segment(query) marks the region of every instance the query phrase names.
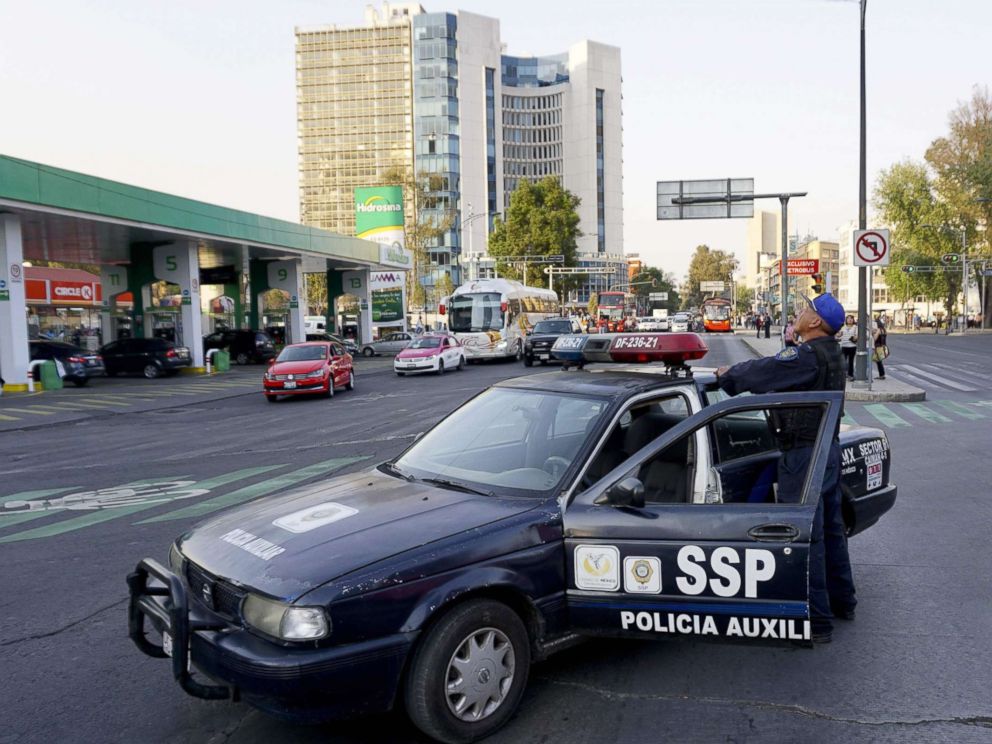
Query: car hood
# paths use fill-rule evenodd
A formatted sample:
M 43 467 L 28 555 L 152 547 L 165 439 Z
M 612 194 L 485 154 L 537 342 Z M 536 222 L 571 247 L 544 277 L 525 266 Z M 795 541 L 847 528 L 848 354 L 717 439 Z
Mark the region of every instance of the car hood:
M 397 358 L 404 359 L 408 359 L 425 358 L 437 355 L 441 350 L 439 346 L 434 348 L 422 348 L 412 349 L 408 348 L 403 350 L 398 354 Z
M 547 341 L 552 343 L 558 339 L 561 335 L 569 335 L 571 334 L 557 333 L 555 334 L 534 334 L 528 337 L 528 340 L 533 343 L 539 341 L 543 342 Z
M 375 562 L 446 537 L 483 526 L 535 508 L 537 501 L 466 494 L 389 476 L 373 470 L 333 478 L 314 485 L 258 500 L 227 512 L 192 529 L 180 539 L 180 549 L 188 559 L 215 576 L 290 602 L 319 586 Z
M 307 361 L 279 362 L 272 365 L 269 369 L 270 374 L 306 374 L 320 369 L 324 366 L 325 362 L 321 360 L 311 360 Z

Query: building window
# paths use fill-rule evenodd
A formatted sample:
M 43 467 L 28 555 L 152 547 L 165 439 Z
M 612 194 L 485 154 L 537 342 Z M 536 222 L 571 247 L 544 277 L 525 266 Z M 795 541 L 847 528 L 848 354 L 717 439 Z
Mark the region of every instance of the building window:
M 486 124 L 486 161 L 487 183 L 487 224 L 490 231 L 492 228 L 492 222 L 497 211 L 496 160 L 495 131 L 495 68 L 485 68 Z
M 597 196 L 597 248 L 600 253 L 606 253 L 605 224 L 605 180 L 604 133 L 604 89 L 596 89 L 596 164 Z

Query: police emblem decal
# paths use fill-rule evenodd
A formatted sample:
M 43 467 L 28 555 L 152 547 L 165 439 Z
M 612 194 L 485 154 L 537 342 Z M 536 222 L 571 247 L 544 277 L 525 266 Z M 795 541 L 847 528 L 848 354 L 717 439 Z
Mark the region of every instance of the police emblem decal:
M 775 359 L 782 361 L 790 361 L 798 357 L 798 349 L 795 347 L 786 347 L 775 355 Z
M 629 556 L 624 559 L 624 592 L 629 593 L 640 593 L 661 594 L 661 562 L 659 558 L 650 556 Z
M 620 563 L 619 549 L 614 546 L 606 545 L 578 545 L 574 553 L 574 566 L 575 584 L 577 588 L 598 591 L 617 591 L 620 587 L 619 569 Z

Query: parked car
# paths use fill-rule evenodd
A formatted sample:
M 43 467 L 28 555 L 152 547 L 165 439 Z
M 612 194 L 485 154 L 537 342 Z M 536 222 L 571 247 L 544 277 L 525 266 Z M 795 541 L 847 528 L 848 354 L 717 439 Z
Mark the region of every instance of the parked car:
M 106 375 L 106 371 L 102 357 L 98 354 L 85 350 L 80 347 L 64 342 L 35 340 L 30 342 L 30 357 L 31 361 L 40 360 L 47 360 L 58 361 L 64 369 L 62 379 L 71 382 L 78 387 L 85 385 L 91 377 Z
M 264 363 L 276 356 L 275 344 L 273 339 L 267 332 L 254 330 L 226 330 L 204 336 L 204 353 L 214 348 L 225 349 L 229 352 L 232 361 L 238 364 L 259 363 Z
M 159 338 L 130 338 L 116 341 L 103 346 L 100 350 L 108 376 L 113 376 L 119 373 L 140 373 L 151 380 L 160 376 L 176 374 L 182 367 L 191 366 L 191 351 L 186 347 L 177 346 L 174 342 Z
M 368 357 L 379 355 L 395 355 L 407 347 L 416 337 L 414 334 L 406 332 L 397 332 L 388 334 L 380 340 L 364 345 L 361 350 L 362 355 Z
M 316 331 L 306 333 L 306 341 L 310 342 L 325 341 L 338 343 L 342 345 L 347 353 L 356 356 L 359 352 L 359 348 L 353 339 L 349 338 L 344 338 L 322 331 Z
M 280 395 L 321 395 L 325 397 L 333 397 L 336 386 L 352 390 L 356 387 L 351 355 L 346 353 L 340 343 L 321 341 L 289 345 L 282 350 L 263 376 L 263 391 L 268 402 L 275 402 Z
M 582 334 L 582 329 L 577 320 L 566 318 L 553 318 L 539 321 L 528 335 L 525 341 L 523 360 L 525 366 L 529 367 L 533 366 L 535 359 L 543 365 L 555 360 L 550 355 L 551 348 L 560 336 L 568 334 Z
M 433 334 L 422 336 L 414 340 L 394 358 L 394 370 L 398 376 L 421 371 L 432 371 L 440 375 L 451 369 L 460 371 L 466 363 L 465 350 L 455 337 L 445 334 Z

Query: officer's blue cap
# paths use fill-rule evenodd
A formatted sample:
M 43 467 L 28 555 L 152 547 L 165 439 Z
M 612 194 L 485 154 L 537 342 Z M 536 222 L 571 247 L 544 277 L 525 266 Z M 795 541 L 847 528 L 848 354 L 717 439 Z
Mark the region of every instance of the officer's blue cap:
M 846 315 L 844 309 L 837 299 L 831 294 L 825 293 L 811 299 L 804 294 L 801 295 L 806 302 L 810 304 L 816 313 L 833 332 L 839 331 L 845 322 Z

